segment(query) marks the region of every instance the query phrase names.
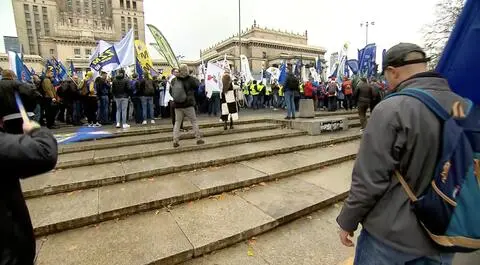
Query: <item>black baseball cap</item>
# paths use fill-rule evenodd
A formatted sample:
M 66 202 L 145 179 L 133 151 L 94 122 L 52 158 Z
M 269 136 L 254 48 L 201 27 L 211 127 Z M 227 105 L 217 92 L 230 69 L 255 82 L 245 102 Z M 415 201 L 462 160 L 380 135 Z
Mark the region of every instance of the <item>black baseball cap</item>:
M 388 66 L 394 67 L 399 67 L 412 64 L 423 63 L 429 62 L 431 58 L 427 58 L 425 53 L 421 47 L 415 44 L 409 43 L 399 43 L 389 49 L 386 53 L 385 59 L 382 63 L 382 75 Z M 423 58 L 419 59 L 410 60 L 406 60 L 407 55 L 413 52 L 417 52 L 423 54 Z

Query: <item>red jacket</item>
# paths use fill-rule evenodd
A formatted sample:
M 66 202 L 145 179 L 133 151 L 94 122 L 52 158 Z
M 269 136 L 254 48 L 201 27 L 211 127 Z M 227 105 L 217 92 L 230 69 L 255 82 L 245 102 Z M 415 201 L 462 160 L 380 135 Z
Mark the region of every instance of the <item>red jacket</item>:
M 313 86 L 311 82 L 309 81 L 305 83 L 304 90 L 304 95 L 307 97 L 312 97 L 313 95 Z

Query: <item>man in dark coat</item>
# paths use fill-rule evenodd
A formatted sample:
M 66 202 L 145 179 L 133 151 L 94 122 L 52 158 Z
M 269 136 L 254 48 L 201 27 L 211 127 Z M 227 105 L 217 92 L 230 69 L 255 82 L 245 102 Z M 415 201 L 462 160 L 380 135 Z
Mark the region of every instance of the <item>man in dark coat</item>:
M 51 133 L 43 129 L 35 122 L 29 122 L 23 124 L 24 135 L 19 135 L 9 134 L 0 129 L 0 169 L 2 173 L 0 180 L 0 264 L 5 265 L 33 265 L 35 256 L 35 239 L 32 224 L 21 188 L 19 180 L 49 171 L 55 167 L 57 160 L 57 142 Z

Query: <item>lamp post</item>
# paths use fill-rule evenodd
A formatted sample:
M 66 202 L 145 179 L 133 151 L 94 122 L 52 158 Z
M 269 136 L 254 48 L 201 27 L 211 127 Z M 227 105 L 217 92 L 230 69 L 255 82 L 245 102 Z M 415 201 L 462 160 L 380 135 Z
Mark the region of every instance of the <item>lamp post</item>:
M 365 24 L 366 34 L 366 45 L 368 45 L 368 32 L 369 26 L 374 26 L 375 24 L 375 22 L 373 21 L 370 22 L 368 21 L 364 22 L 362 22 L 360 23 L 360 27 L 363 27 Z
M 238 53 L 239 59 L 239 65 L 240 83 L 242 84 L 241 74 L 242 72 L 241 55 L 241 47 L 242 49 L 241 36 L 241 0 L 238 0 L 238 19 L 239 25 L 238 23 L 239 29 L 238 35 L 239 55 Z

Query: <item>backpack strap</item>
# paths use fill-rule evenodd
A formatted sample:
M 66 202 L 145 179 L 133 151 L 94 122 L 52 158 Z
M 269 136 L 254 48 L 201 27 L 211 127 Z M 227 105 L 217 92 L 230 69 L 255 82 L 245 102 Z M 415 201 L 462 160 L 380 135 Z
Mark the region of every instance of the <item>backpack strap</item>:
M 417 99 L 426 105 L 436 116 L 444 121 L 450 119 L 451 115 L 438 103 L 436 99 L 427 92 L 421 89 L 415 88 L 407 88 L 400 91 L 401 92 L 394 93 L 388 96 L 388 98 L 398 96 L 409 96 Z

